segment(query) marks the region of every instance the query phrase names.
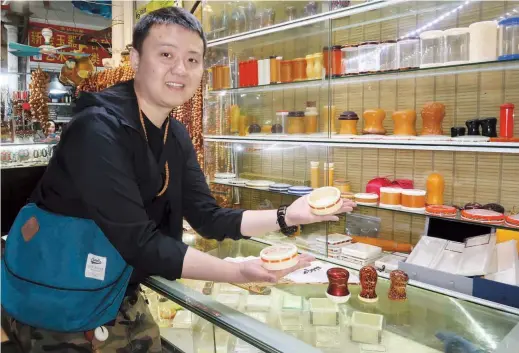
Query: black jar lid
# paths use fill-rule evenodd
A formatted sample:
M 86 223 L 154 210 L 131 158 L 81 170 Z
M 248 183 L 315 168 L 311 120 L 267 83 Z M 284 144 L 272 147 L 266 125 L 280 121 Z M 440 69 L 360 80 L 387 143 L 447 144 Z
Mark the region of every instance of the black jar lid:
M 339 115 L 339 120 L 359 120 L 359 118 L 357 114 L 355 112 L 351 111 L 345 111 Z
M 497 118 L 495 117 L 488 117 L 486 118 L 482 118 L 478 119 L 482 122 L 485 121 L 493 121 L 497 122 Z
M 291 111 L 288 113 L 288 117 L 303 117 L 305 116 L 304 111 Z
M 464 136 L 466 133 L 466 128 L 464 127 L 452 127 L 451 130 L 451 137 Z
M 335 45 L 331 47 L 333 48 L 331 49 L 336 50 L 340 50 L 342 46 L 340 45 Z
M 478 124 L 480 123 L 480 119 L 478 118 L 474 118 L 476 119 L 471 119 L 466 121 L 466 124 L 470 124 L 468 125 L 474 124 Z

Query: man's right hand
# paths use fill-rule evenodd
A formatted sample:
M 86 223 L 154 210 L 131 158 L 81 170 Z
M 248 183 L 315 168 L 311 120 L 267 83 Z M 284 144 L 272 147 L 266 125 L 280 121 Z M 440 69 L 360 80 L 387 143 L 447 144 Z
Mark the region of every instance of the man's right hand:
M 312 255 L 306 254 L 301 254 L 299 257 L 299 262 L 294 267 L 279 271 L 271 271 L 264 268 L 260 259 L 247 261 L 239 263 L 239 274 L 240 281 L 236 281 L 235 283 L 264 282 L 276 283 L 280 279 L 290 273 L 302 268 L 309 266 L 315 259 Z

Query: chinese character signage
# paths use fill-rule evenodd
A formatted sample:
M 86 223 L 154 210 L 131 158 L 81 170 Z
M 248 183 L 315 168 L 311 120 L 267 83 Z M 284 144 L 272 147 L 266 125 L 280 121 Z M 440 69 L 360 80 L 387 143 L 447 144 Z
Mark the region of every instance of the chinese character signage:
M 146 14 L 152 11 L 156 10 L 160 8 L 169 7 L 173 6 L 180 7 L 182 6 L 182 1 L 180 0 L 152 0 L 147 3 L 147 4 L 140 7 L 135 11 L 135 20 L 137 21 Z
M 70 46 L 59 51 L 67 52 L 79 51 L 90 54 L 90 59 L 95 66 L 102 67 L 102 59 L 111 57 L 107 50 L 95 45 L 79 45 L 74 43 L 76 39 L 85 34 L 93 34 L 95 30 L 81 28 L 47 24 L 43 23 L 31 22 L 29 28 L 29 46 L 38 47 L 45 44 L 41 31 L 45 27 L 49 28 L 53 31 L 53 35 L 49 43 L 55 47 L 66 45 Z M 40 62 L 62 64 L 71 56 L 59 54 L 55 56 L 42 55 L 30 58 L 31 62 Z M 109 39 L 103 38 L 96 38 L 100 43 L 111 44 Z

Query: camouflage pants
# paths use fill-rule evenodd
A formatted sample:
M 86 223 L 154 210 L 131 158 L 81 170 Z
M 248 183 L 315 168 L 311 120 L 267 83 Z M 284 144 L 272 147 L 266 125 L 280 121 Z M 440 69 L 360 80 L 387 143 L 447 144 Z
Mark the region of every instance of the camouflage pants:
M 105 326 L 109 333 L 108 340 L 101 342 L 93 338 L 93 332 L 63 333 L 44 330 L 22 324 L 9 317 L 10 327 L 17 344 L 24 353 L 55 352 L 65 353 L 72 352 L 119 353 L 131 352 L 136 353 L 149 353 L 162 352 L 159 329 L 150 312 L 147 303 L 140 292 L 134 295 L 125 297 L 114 326 Z

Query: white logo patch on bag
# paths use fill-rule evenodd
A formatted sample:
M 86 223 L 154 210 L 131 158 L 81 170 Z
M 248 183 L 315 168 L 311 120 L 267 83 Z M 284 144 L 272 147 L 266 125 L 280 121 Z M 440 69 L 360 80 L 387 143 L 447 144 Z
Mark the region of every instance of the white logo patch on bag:
M 94 279 L 104 281 L 106 269 L 107 259 L 106 257 L 103 257 L 92 254 L 88 254 L 85 270 L 85 277 Z

